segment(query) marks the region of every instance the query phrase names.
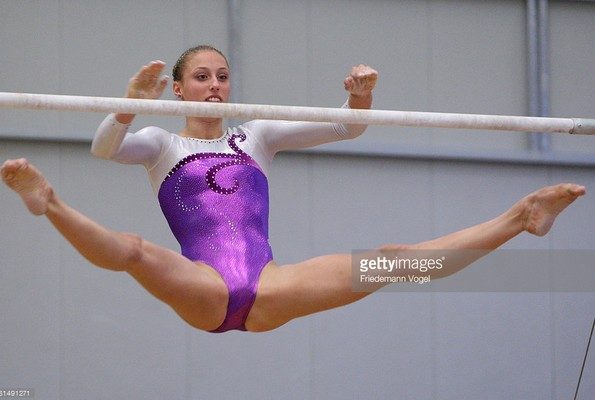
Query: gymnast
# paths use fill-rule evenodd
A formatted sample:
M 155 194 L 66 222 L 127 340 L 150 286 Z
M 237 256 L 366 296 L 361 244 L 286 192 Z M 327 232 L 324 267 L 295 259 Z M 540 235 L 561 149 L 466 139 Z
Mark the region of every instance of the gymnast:
M 144 164 L 163 212 L 174 235 L 180 243 L 181 253 L 155 245 L 134 234 L 113 231 L 96 223 L 64 203 L 39 171 L 24 159 L 6 160 L 1 169 L 2 180 L 20 196 L 31 213 L 46 216 L 60 233 L 89 261 L 99 267 L 128 273 L 153 295 L 167 304 L 192 327 L 211 332 L 224 332 L 229 330 L 270 331 L 296 318 L 352 303 L 370 293 L 352 291 L 352 254 L 341 254 L 321 256 L 291 265 L 279 266 L 274 261 L 268 238 L 268 175 L 273 156 L 279 151 L 307 147 L 360 136 L 366 128 L 362 125 L 257 120 L 224 130 L 221 118 L 187 117 L 185 128 L 177 135 L 156 127 L 147 127 L 135 133 L 127 132 L 135 115 L 111 114 L 100 124 L 90 149 L 95 156 L 123 163 Z M 584 187 L 576 184 L 560 184 L 541 189 L 524 197 L 501 215 L 484 223 L 429 241 L 412 245 L 395 244 L 381 247 L 380 251 L 407 249 L 469 249 L 494 250 L 523 231 L 540 236 L 548 232 L 558 214 L 586 191 Z M 173 69 L 173 92 L 179 100 L 222 102 L 229 101 L 231 76 L 227 59 L 218 49 L 202 45 L 183 52 Z M 378 73 L 368 65 L 356 65 L 343 82 L 349 97 L 343 107 L 370 109 Z M 164 62 L 153 61 L 139 70 L 129 81 L 126 98 L 158 99 L 167 85 L 168 78 L 163 76 Z M 466 267 L 472 260 L 462 260 L 449 266 L 437 279 Z

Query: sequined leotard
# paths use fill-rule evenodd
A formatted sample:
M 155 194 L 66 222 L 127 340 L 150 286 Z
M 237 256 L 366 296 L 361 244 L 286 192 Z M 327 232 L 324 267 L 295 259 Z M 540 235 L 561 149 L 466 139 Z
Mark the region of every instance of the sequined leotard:
M 231 329 L 246 330 L 245 322 L 256 296 L 259 277 L 264 266 L 273 258 L 268 235 L 268 170 L 274 154 L 281 150 L 308 147 L 357 136 L 363 132 L 364 126 L 348 126 L 337 124 L 305 123 L 270 121 L 252 121 L 235 128 L 229 128 L 221 138 L 213 140 L 183 138 L 156 127 L 145 128 L 136 133 L 127 133 L 128 125 L 119 124 L 111 114 L 99 127 L 93 141 L 92 150 L 94 155 L 124 163 L 143 164 L 146 168 L 164 214 L 174 235 L 180 244 L 182 254 L 193 261 L 201 261 L 218 271 L 228 288 L 229 302 L 225 320 L 214 332 L 224 332 Z

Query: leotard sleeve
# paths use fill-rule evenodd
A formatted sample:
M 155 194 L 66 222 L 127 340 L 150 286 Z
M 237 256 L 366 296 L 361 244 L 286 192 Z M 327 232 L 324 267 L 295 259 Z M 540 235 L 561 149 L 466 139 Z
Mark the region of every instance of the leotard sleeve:
M 147 127 L 135 133 L 128 132 L 129 124 L 122 124 L 117 121 L 114 114 L 109 114 L 100 125 L 97 130 L 91 146 L 91 153 L 97 157 L 107 159 L 126 164 L 143 164 L 149 169 L 156 164 L 163 152 L 169 144 L 171 140 L 171 134 L 164 130 L 156 127 Z
M 256 135 L 258 141 L 270 158 L 277 152 L 285 150 L 299 149 L 313 147 L 323 144 L 343 140 L 356 138 L 364 132 L 367 126 L 363 125 L 330 123 L 306 122 L 278 121 L 268 120 L 255 120 L 245 124 L 245 126 Z M 343 108 L 348 108 L 347 104 L 343 104 Z

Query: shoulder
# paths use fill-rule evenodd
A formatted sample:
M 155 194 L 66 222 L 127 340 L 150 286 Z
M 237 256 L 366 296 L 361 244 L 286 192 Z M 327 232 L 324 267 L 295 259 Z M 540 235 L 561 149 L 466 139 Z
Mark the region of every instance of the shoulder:
M 269 129 L 278 126 L 287 121 L 267 120 L 253 120 L 244 123 L 240 126 L 252 131 L 257 131 Z
M 266 137 L 283 130 L 289 127 L 299 123 L 299 122 L 290 121 L 272 120 L 253 120 L 243 124 L 239 126 L 239 128 L 257 137 Z
M 171 133 L 166 130 L 156 126 L 147 126 L 136 132 L 134 135 L 141 139 L 149 141 L 169 141 L 174 134 Z
M 148 135 L 157 136 L 164 135 L 168 136 L 173 134 L 164 129 L 156 126 L 148 126 L 139 130 L 136 134 Z
M 250 132 L 258 132 L 262 128 L 262 124 L 263 120 L 254 120 L 243 123 L 237 127 L 240 130 Z

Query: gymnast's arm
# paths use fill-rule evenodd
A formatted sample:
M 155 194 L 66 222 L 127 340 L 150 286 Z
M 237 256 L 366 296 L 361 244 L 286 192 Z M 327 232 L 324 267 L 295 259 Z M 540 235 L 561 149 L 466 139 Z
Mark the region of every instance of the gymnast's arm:
M 253 121 L 252 126 L 257 126 L 260 133 L 259 141 L 272 155 L 278 151 L 311 147 L 336 141 L 355 138 L 361 135 L 366 129 L 367 125 L 327 123 L 273 121 Z M 366 65 L 361 64 L 354 67 L 344 81 L 344 87 L 349 93 L 349 100 L 342 106 L 354 109 L 369 109 L 372 105 L 372 92 L 375 86 L 378 75 L 377 71 Z M 251 128 L 251 124 L 249 122 L 246 127 Z
M 157 127 L 148 127 L 134 134 L 127 131 L 135 115 L 131 114 L 110 114 L 100 125 L 94 137 L 91 149 L 92 154 L 98 157 L 125 163 L 152 165 L 161 153 L 162 149 L 168 144 L 171 135 Z M 125 98 L 158 99 L 167 85 L 168 78 L 160 75 L 165 65 L 162 61 L 153 61 L 140 69 L 129 81 Z
M 147 127 L 135 133 L 128 132 L 129 124 L 124 124 L 118 121 L 116 114 L 109 114 L 99 126 L 94 137 L 91 147 L 91 153 L 97 157 L 127 164 L 144 164 L 147 168 L 151 168 L 158 160 L 163 150 L 167 148 L 171 140 L 171 134 L 158 127 Z

